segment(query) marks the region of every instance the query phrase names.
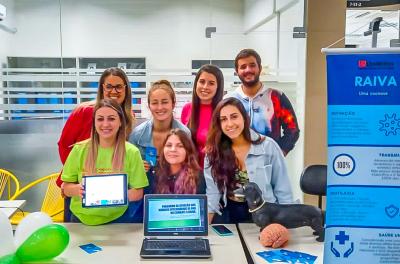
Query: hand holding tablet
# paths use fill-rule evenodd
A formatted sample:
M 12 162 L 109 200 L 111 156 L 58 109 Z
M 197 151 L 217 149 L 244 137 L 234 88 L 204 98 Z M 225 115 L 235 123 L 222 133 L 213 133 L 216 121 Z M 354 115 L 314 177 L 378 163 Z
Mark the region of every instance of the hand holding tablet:
M 128 199 L 127 174 L 108 174 L 106 175 L 88 175 L 82 177 L 82 184 L 84 188 L 84 192 L 82 200 L 82 207 L 92 207 L 115 206 L 120 206 L 128 204 Z

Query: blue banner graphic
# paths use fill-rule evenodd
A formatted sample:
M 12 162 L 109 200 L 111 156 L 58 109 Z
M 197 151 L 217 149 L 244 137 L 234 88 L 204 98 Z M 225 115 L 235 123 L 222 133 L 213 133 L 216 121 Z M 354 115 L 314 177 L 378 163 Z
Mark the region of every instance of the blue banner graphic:
M 400 53 L 381 53 L 339 53 L 327 55 L 328 87 L 328 177 L 324 263 L 400 263 Z

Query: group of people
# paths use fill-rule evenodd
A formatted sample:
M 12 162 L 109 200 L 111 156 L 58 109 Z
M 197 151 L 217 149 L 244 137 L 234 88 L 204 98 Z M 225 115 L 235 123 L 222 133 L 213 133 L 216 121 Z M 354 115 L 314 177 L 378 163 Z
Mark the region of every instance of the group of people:
M 234 223 L 251 221 L 247 205 L 243 199 L 234 195 L 234 190 L 250 182 L 255 182 L 261 188 L 265 201 L 280 203 L 293 203 L 293 198 L 284 157 L 294 146 L 299 136 L 299 131 L 294 111 L 287 97 L 280 91 L 266 87 L 258 80 L 262 69 L 260 55 L 252 49 L 241 50 L 235 60 L 235 69 L 242 83 L 236 90 L 224 96 L 224 79 L 221 70 L 213 65 L 203 65 L 197 73 L 194 81 L 192 101 L 183 107 L 180 121 L 174 118 L 173 111 L 176 104 L 176 97 L 172 86 L 168 80 L 161 80 L 153 83 L 148 93 L 147 101 L 152 117 L 133 128 L 135 116 L 132 110 L 130 83 L 124 71 L 118 68 L 111 68 L 104 71 L 100 79 L 96 100 L 92 102 L 82 103 L 72 112 L 65 125 L 58 143 L 60 157 L 64 167 L 57 182 L 66 198 L 66 210 L 65 221 L 80 222 L 90 225 L 95 225 L 113 222 L 140 222 L 142 218 L 142 201 L 144 193 L 172 194 L 208 194 L 209 223 Z M 103 208 L 82 208 L 81 199 L 83 194 L 82 175 L 125 173 L 128 177 L 128 195 L 129 205 Z M 149 152 L 156 156 L 155 161 L 146 159 Z

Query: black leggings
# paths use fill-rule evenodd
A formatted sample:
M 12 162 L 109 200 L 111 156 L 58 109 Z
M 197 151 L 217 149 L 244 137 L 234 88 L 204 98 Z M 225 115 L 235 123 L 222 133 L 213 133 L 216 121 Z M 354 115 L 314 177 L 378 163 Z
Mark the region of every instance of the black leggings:
M 224 223 L 228 224 L 237 223 L 251 223 L 252 221 L 251 214 L 248 210 L 248 206 L 246 202 L 238 202 L 228 199 L 227 200 L 227 205 L 223 210 L 222 215 L 215 214 L 212 223 L 215 224 Z

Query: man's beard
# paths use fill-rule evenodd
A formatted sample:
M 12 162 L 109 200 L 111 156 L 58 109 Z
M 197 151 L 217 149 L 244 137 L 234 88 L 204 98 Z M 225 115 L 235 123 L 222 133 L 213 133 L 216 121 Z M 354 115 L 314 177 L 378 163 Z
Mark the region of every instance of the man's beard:
M 244 86 L 249 87 L 251 87 L 255 85 L 259 82 L 259 75 L 255 75 L 254 79 L 251 81 L 245 81 L 245 79 L 240 76 L 239 77 L 239 78 Z

